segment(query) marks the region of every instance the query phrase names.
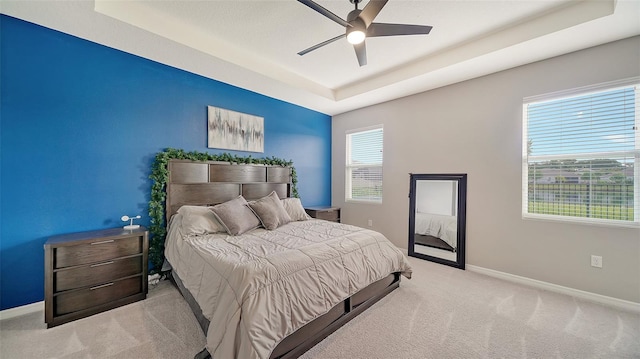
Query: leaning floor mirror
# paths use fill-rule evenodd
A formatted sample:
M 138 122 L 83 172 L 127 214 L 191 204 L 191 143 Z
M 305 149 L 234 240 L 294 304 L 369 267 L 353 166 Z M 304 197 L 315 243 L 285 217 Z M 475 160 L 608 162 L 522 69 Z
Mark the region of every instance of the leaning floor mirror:
M 465 246 L 467 174 L 410 174 L 409 237 L 408 255 L 459 268 L 465 270 Z

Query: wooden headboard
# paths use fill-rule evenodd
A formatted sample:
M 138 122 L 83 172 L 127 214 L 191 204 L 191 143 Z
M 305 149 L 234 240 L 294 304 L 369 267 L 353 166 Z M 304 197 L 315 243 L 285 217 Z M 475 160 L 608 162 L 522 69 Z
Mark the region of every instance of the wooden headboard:
M 258 199 L 275 191 L 280 198 L 290 197 L 292 184 L 291 167 L 273 166 L 254 164 L 247 165 L 243 164 L 232 164 L 225 162 L 178 160 L 170 160 L 168 164 L 168 178 L 166 192 L 166 216 L 167 224 L 171 217 L 183 205 L 215 205 L 232 199 L 240 195 L 249 200 Z

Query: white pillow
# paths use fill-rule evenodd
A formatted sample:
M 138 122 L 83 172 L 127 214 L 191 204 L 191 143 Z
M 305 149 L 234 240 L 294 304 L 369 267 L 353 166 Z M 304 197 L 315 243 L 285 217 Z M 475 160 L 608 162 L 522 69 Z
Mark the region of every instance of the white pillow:
M 306 213 L 303 207 L 299 198 L 285 198 L 281 200 L 283 205 L 285 209 L 292 221 L 302 221 L 307 220 L 312 218 Z
M 182 225 L 183 233 L 187 235 L 201 235 L 213 233 L 224 232 L 225 230 L 219 222 L 209 207 L 201 206 L 194 206 L 186 205 L 180 207 L 177 212 L 182 215 Z

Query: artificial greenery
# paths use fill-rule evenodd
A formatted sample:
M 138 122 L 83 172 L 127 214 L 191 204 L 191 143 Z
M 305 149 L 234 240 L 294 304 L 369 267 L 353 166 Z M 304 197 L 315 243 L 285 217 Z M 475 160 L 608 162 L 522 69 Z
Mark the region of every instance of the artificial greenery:
M 165 212 L 166 188 L 166 184 L 168 177 L 168 166 L 169 160 L 174 159 L 201 161 L 213 161 L 228 162 L 234 164 L 260 164 L 274 166 L 291 167 L 292 182 L 291 193 L 293 197 L 298 197 L 297 186 L 297 174 L 292 162 L 274 157 L 258 158 L 253 158 L 251 155 L 245 156 L 232 155 L 228 153 L 215 154 L 193 151 L 189 152 L 179 149 L 168 148 L 165 150 L 156 154 L 152 168 L 152 172 L 149 178 L 153 181 L 151 189 L 151 198 L 149 202 L 150 232 L 149 259 L 152 265 L 151 273 L 156 273 L 161 271 L 162 266 L 164 259 L 164 244 L 166 233 Z

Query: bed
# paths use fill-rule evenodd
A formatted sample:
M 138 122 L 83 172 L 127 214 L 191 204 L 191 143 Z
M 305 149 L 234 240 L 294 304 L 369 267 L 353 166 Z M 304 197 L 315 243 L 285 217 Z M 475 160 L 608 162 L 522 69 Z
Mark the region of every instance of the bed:
M 193 310 L 207 338 L 207 346 L 200 355 L 210 355 L 214 358 L 294 358 L 300 355 L 354 317 L 399 286 L 401 274 L 410 279 L 411 268 L 402 252 L 378 232 L 353 226 L 308 218 L 297 198 L 291 198 L 291 169 L 287 167 L 170 160 L 167 186 L 166 209 L 168 226 L 165 255 L 172 279 Z M 260 224 L 255 223 L 246 209 L 252 211 Z
M 415 233 L 423 235 L 428 235 L 439 238 L 445 242 L 455 250 L 457 246 L 457 221 L 456 216 L 443 215 L 420 212 L 416 212 L 415 223 Z

